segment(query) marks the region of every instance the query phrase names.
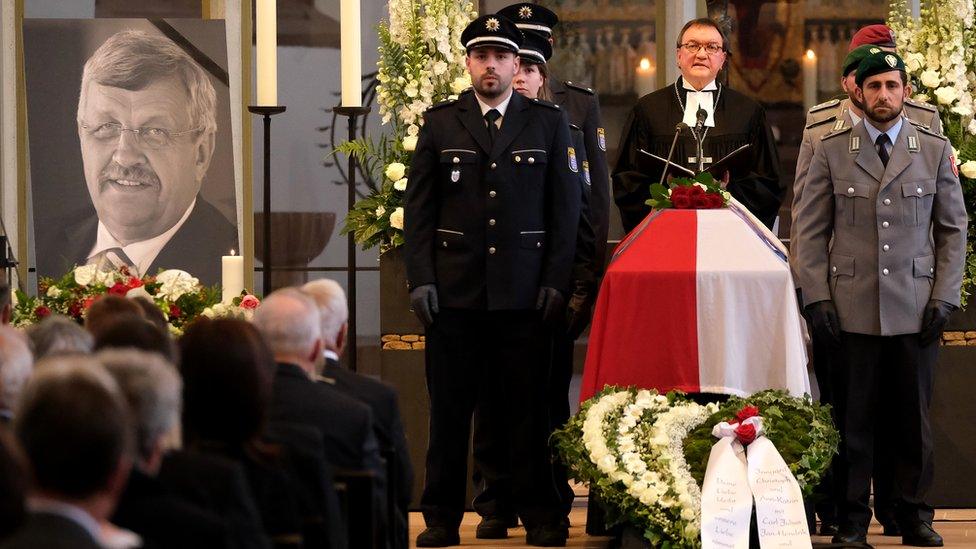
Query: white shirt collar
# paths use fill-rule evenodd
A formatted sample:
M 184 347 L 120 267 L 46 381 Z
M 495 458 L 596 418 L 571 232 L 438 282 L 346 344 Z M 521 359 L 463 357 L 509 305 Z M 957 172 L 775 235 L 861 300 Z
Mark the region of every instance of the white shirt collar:
M 72 521 L 76 523 L 80 526 L 96 541 L 100 540 L 101 534 L 101 528 L 96 519 L 80 507 L 61 501 L 37 496 L 33 496 L 28 499 L 27 506 L 30 511 L 36 513 L 45 513 L 62 517 Z
M 715 80 L 712 81 L 705 85 L 700 91 L 710 91 L 717 90 L 717 85 Z M 686 90 L 693 92 L 697 92 L 700 90 L 697 90 L 682 77 L 682 87 Z
M 161 251 L 186 221 L 195 207 L 196 198 L 194 200 L 177 223 L 172 227 L 163 233 L 150 239 L 131 243 L 124 246 L 113 236 L 100 219 L 98 223 L 96 242 L 88 256 L 89 259 L 106 250 L 113 248 L 121 248 L 125 254 L 133 263 L 137 271 L 136 276 L 145 276 L 147 270 Z
M 862 121 L 862 118 L 855 113 L 850 109 L 847 110 L 849 116 L 850 116 L 852 127 L 857 125 L 858 124 Z
M 324 351 L 323 349 L 323 354 L 324 358 L 328 360 L 329 359 L 339 362 L 339 356 L 337 353 L 330 349 L 325 349 Z
M 681 78 L 683 88 L 687 90 L 685 102 L 685 108 L 682 121 L 683 122 L 693 128 L 697 125 L 697 115 L 699 108 L 705 109 L 707 115 L 704 125 L 706 127 L 715 127 L 714 112 L 714 96 L 713 91 L 718 89 L 714 79 L 700 90 L 696 90 L 683 78 Z
M 475 92 L 475 96 L 479 104 L 483 116 L 490 110 L 493 108 L 499 112 L 503 118 L 512 97 L 513 90 L 510 86 L 509 90 L 509 94 L 499 105 L 492 107 L 483 102 L 481 98 Z

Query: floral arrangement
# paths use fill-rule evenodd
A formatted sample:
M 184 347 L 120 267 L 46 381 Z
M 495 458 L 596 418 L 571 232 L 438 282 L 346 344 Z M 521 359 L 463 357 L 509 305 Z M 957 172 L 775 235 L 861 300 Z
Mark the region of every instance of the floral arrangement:
M 403 194 L 406 189 L 411 154 L 416 146 L 424 112 L 435 103 L 454 98 L 472 84 L 464 66 L 465 50 L 459 37 L 465 28 L 478 14 L 471 0 L 390 0 L 389 5 L 389 21 L 379 24 L 379 47 L 377 99 L 383 124 L 390 126 L 390 132 L 375 141 L 367 137 L 344 143 L 336 148 L 337 152 L 355 155 L 372 178 L 383 181 L 371 195 L 359 201 L 348 215 L 342 233 L 352 233 L 365 250 L 379 245 L 381 253 L 403 244 Z
M 732 195 L 725 191 L 709 172 L 703 172 L 692 178 L 673 178 L 667 184 L 655 183 L 650 186 L 650 198 L 645 203 L 655 209 L 716 209 L 724 207 Z
M 962 290 L 964 300 L 976 290 L 976 221 L 976 144 L 976 48 L 976 7 L 972 0 L 931 0 L 922 2 L 919 19 L 914 19 L 906 0 L 893 0 L 890 5 L 888 25 L 895 33 L 897 48 L 903 57 L 915 91 L 913 97 L 918 100 L 933 103 L 938 107 L 945 135 L 952 143 L 969 216 L 969 228 L 966 267 Z
M 701 548 L 701 487 L 710 450 L 715 441 L 711 433 L 712 427 L 723 420 L 734 425 L 737 438 L 745 446 L 757 436 L 754 425 L 745 421 L 762 411 L 764 434 L 775 444 L 797 479 L 805 495 L 809 495 L 826 470 L 839 442 L 839 436 L 831 421 L 829 409 L 806 398 L 794 398 L 781 391 L 763 391 L 745 399 L 734 397 L 724 404 L 697 404 L 678 391 L 662 395 L 653 390 L 609 386 L 584 403 L 577 415 L 553 435 L 559 452 L 574 478 L 599 489 L 607 508 L 607 520 L 610 525 L 626 522 L 638 527 L 653 547 Z
M 234 298 L 231 303 L 221 303 L 221 290 L 217 287 L 203 287 L 198 279 L 182 270 L 165 270 L 154 276 L 135 277 L 124 267 L 114 271 L 100 271 L 94 264 L 76 267 L 59 279 L 43 277 L 38 283 L 38 296 L 30 296 L 18 289 L 15 293 L 16 302 L 13 313 L 13 325 L 26 326 L 36 323 L 52 314 L 61 314 L 82 323 L 88 309 L 94 301 L 105 295 L 147 299 L 155 304 L 167 319 L 171 332 L 179 334 L 186 325 L 199 316 L 216 317 L 231 317 L 249 319 L 261 302 L 254 295 L 246 294 Z

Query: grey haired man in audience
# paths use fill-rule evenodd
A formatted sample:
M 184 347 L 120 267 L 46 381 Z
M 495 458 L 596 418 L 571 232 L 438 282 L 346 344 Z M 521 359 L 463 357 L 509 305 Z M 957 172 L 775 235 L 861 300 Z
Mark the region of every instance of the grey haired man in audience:
M 0 423 L 6 423 L 11 420 L 22 390 L 33 370 L 33 358 L 27 343 L 22 333 L 9 326 L 0 326 Z
M 92 351 L 94 343 L 92 335 L 76 322 L 66 317 L 59 315 L 53 315 L 30 327 L 26 330 L 27 336 L 33 349 L 36 359 L 61 354 L 87 354 Z

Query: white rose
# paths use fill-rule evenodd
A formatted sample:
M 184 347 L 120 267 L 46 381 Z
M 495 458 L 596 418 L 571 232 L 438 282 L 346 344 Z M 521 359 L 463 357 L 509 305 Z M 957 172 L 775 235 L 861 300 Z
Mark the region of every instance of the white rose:
M 157 277 L 157 281 L 160 285 L 157 295 L 169 301 L 174 302 L 183 295 L 199 290 L 199 280 L 183 270 L 171 269 L 162 272 Z
M 433 72 L 436 76 L 442 74 L 448 70 L 448 64 L 440 59 L 439 61 L 435 62 L 433 66 Z
M 681 519 L 688 521 L 695 519 L 695 513 L 693 509 L 689 507 L 686 507 L 681 510 Z
M 74 268 L 74 276 L 75 282 L 79 285 L 83 287 L 87 286 L 93 282 L 97 269 L 97 265 L 85 265 Z
M 905 58 L 905 62 L 908 72 L 914 73 L 921 69 L 924 63 L 925 58 L 922 54 L 915 52 L 908 54 Z
M 967 131 L 971 134 L 976 135 L 976 119 L 973 119 L 968 126 Z
M 912 97 L 915 101 L 925 103 L 929 102 L 930 97 L 926 94 L 913 94 Z
M 388 179 L 392 181 L 396 181 L 404 177 L 406 171 L 406 167 L 404 164 L 397 162 L 393 162 L 386 167 L 385 174 Z
M 408 152 L 413 152 L 416 148 L 418 137 L 414 135 L 405 136 L 402 142 L 403 149 Z
M 959 98 L 958 92 L 955 88 L 946 86 L 936 89 L 934 93 L 939 103 L 946 105 L 949 105 Z
M 391 227 L 402 230 L 403 228 L 404 214 L 404 210 L 402 207 L 398 207 L 390 214 L 390 223 Z
M 455 79 L 451 84 L 451 89 L 455 94 L 459 94 L 466 89 L 471 86 L 470 76 L 466 74 Z
M 50 286 L 45 294 L 49 297 L 56 298 L 60 296 L 62 292 L 60 289 L 55 286 Z
M 201 315 L 207 318 L 214 318 L 215 314 L 212 308 L 210 307 L 206 307 L 201 313 Z
M 973 115 L 973 111 L 971 107 L 964 105 L 958 105 L 952 108 L 952 113 L 958 114 L 964 117 L 968 117 Z
M 406 189 L 408 180 L 404 177 L 394 183 L 393 188 L 398 191 L 405 191 Z
M 604 455 L 599 459 L 597 464 L 600 469 L 604 471 L 612 470 L 616 467 L 616 462 L 615 458 L 611 455 Z
M 931 89 L 937 88 L 941 82 L 941 78 L 938 72 L 934 70 L 926 70 L 921 73 L 920 78 L 922 84 L 927 87 Z
M 976 161 L 970 160 L 962 164 L 959 169 L 962 175 L 970 179 L 976 179 Z

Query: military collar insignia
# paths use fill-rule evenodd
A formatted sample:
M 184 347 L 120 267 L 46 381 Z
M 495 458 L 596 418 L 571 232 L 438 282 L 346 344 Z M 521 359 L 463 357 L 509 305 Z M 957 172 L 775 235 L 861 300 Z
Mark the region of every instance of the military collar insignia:
M 527 6 L 522 6 L 519 11 L 519 17 L 522 19 L 531 19 L 533 14 L 531 7 Z
M 908 150 L 911 152 L 918 152 L 919 148 L 919 144 L 918 139 L 916 135 L 908 135 Z
M 860 145 L 860 137 L 852 134 L 849 143 L 850 143 L 849 148 L 849 152 L 854 153 L 859 151 Z
M 489 18 L 486 22 L 486 30 L 494 32 L 500 30 L 500 23 L 498 19 L 494 18 Z
M 845 121 L 844 118 L 838 118 L 835 123 L 833 127 L 833 131 L 838 131 L 843 129 L 845 125 Z

